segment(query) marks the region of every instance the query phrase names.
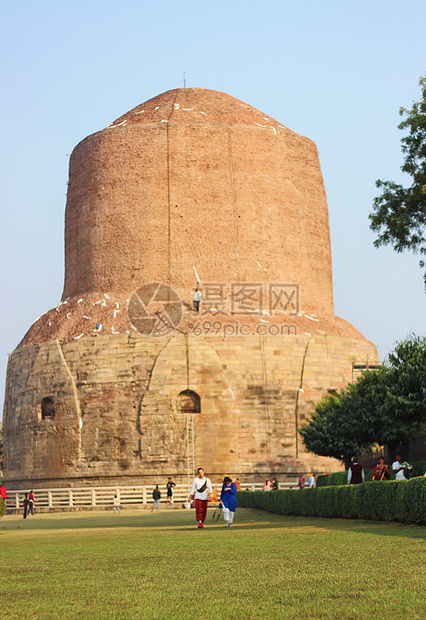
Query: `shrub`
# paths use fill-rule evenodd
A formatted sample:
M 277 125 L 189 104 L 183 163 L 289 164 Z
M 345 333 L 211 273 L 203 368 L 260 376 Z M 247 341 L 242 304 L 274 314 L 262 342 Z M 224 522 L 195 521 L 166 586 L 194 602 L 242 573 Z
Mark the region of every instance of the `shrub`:
M 285 515 L 310 516 L 315 517 L 360 519 L 383 521 L 394 521 L 422 525 L 426 525 L 426 478 L 422 476 L 406 481 L 392 481 L 380 482 L 372 481 L 357 485 L 332 486 L 301 490 L 286 490 L 266 492 L 260 491 L 238 491 L 237 496 L 237 505 L 241 507 L 250 507 Z
M 6 514 L 6 510 L 7 510 L 5 502 L 4 502 L 3 498 L 0 498 L 0 518 L 4 516 Z
M 335 472 L 337 473 L 326 474 L 318 476 L 317 481 L 317 487 L 329 486 L 334 485 L 342 485 L 346 484 L 347 480 L 347 471 Z
M 420 460 L 422 461 L 413 462 L 412 465 L 413 465 L 412 476 L 413 477 L 423 476 L 426 472 L 426 460 Z
M 347 485 L 347 481 L 348 471 L 335 472 L 337 473 L 326 474 L 318 476 L 317 481 L 317 486 Z M 365 482 L 372 481 L 374 469 L 364 469 Z

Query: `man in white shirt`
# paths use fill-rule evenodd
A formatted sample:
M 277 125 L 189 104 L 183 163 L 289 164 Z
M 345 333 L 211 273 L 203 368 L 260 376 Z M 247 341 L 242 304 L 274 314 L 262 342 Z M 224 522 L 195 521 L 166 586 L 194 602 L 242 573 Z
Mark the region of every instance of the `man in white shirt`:
M 199 312 L 199 306 L 201 299 L 201 292 L 196 287 L 194 294 L 194 298 L 193 302 L 194 310 L 197 312 Z
M 412 466 L 408 465 L 408 463 L 402 463 L 400 454 L 396 454 L 396 460 L 392 465 L 392 469 L 395 475 L 395 479 L 398 480 L 406 480 L 405 471 L 406 470 L 412 469 Z
M 316 474 L 314 474 L 309 478 L 308 482 L 309 488 L 315 488 L 316 486 Z
M 198 468 L 197 472 L 199 477 L 194 478 L 190 492 L 190 497 L 191 501 L 195 499 L 196 518 L 198 522 L 198 528 L 205 529 L 203 524 L 206 518 L 208 502 L 213 491 L 211 483 L 209 478 L 205 477 L 203 468 Z

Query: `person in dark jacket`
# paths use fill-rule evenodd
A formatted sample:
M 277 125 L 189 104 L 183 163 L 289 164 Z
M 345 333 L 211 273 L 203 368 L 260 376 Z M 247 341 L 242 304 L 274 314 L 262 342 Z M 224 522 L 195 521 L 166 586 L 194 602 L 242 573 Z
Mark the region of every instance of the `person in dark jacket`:
M 154 511 L 155 506 L 157 506 L 157 511 L 159 511 L 159 505 L 161 496 L 162 495 L 157 484 L 156 487 L 153 492 L 153 499 L 154 501 L 153 506 L 151 511 Z
M 24 511 L 23 512 L 23 518 L 26 519 L 27 517 L 28 510 L 29 506 L 29 502 L 28 493 L 25 493 L 23 500 Z
M 364 471 L 361 465 L 356 457 L 353 457 L 351 466 L 349 467 L 348 474 L 348 481 L 347 479 L 348 484 L 358 484 L 363 483 L 365 479 L 364 475 Z
M 166 486 L 167 490 L 167 503 L 173 503 L 173 487 L 176 486 L 175 484 L 169 476 Z

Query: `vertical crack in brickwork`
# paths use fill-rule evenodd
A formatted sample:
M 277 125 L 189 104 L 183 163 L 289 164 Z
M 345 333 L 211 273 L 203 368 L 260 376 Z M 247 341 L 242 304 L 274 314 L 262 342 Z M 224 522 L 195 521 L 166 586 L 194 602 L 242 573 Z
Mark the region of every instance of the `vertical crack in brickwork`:
M 259 334 L 262 366 L 263 389 L 264 391 L 264 405 L 266 424 L 266 452 L 267 464 L 270 465 L 270 417 L 269 413 L 268 392 L 267 373 L 264 342 L 263 336 Z
M 186 365 L 187 385 L 187 389 L 189 393 L 189 350 L 188 333 L 185 334 L 186 355 Z
M 305 364 L 306 359 L 309 346 L 311 340 L 311 336 L 309 336 L 305 349 L 302 361 L 299 390 L 297 390 L 295 408 L 295 455 L 297 459 L 299 455 L 299 439 L 298 435 L 299 431 L 298 416 L 298 411 L 299 395 L 303 387 L 303 379 Z
M 81 410 L 79 398 L 77 389 L 75 381 L 70 369 L 67 363 L 61 346 L 58 339 L 54 339 L 57 346 L 59 354 L 70 380 L 72 388 L 72 393 L 77 413 L 78 419 L 78 460 L 81 461 L 82 451 L 82 423 Z
M 159 351 L 155 357 L 152 365 L 148 373 L 148 380 L 143 394 L 139 402 L 138 415 L 137 430 L 140 434 L 144 434 L 141 427 L 142 407 L 143 401 L 146 395 L 149 391 L 152 378 L 155 367 L 158 359 L 161 354 L 168 345 L 174 336 L 172 336 L 164 345 Z
M 236 191 L 235 185 L 234 166 L 232 146 L 231 126 L 228 126 L 228 146 L 229 166 L 232 200 L 233 208 L 234 230 L 234 241 L 235 263 L 235 267 L 236 281 L 239 282 L 240 280 L 239 249 L 238 228 L 238 211 Z
M 170 158 L 170 140 L 169 123 L 174 110 L 174 106 L 177 96 L 177 92 L 176 92 L 167 121 L 166 126 L 167 152 L 167 197 L 168 203 L 167 207 L 168 209 L 167 220 L 168 224 L 167 225 L 168 244 L 167 253 L 167 283 L 170 287 L 171 275 L 171 191 Z

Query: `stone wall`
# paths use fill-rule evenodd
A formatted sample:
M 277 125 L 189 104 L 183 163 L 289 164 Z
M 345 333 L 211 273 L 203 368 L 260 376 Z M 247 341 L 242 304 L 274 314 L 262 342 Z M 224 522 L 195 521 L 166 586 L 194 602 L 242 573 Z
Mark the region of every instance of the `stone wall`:
M 201 396 L 201 412 L 194 414 L 195 436 L 195 466 L 202 465 L 214 478 L 229 474 L 245 481 L 258 480 L 275 474 L 282 480 L 294 478 L 299 472 L 329 472 L 341 466 L 336 462 L 307 453 L 299 439 L 296 447 L 296 415 L 299 428 L 314 405 L 328 390 L 344 387 L 352 378 L 352 364 L 358 362 L 377 362 L 376 347 L 367 341 L 323 335 L 223 337 L 199 337 L 176 333 L 171 336 L 156 338 L 128 335 L 94 336 L 68 341 L 51 340 L 43 344 L 22 346 L 13 353 L 9 363 L 5 404 L 6 481 L 15 488 L 31 480 L 34 487 L 68 485 L 150 483 L 169 475 L 180 481 L 187 478 L 186 428 L 187 415 L 178 409 L 178 395 L 188 388 Z M 54 419 L 42 419 L 41 401 L 50 397 L 54 404 Z

